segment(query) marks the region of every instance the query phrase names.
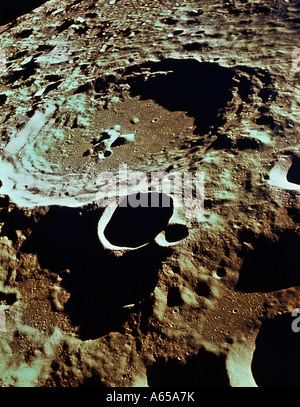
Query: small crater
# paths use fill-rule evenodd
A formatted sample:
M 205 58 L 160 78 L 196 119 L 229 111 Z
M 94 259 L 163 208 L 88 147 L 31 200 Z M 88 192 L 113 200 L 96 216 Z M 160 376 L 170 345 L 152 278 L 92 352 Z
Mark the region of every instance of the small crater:
M 102 159 L 108 157 L 113 153 L 112 149 L 134 141 L 135 135 L 134 133 L 128 134 L 120 134 L 120 127 L 121 126 L 117 125 L 112 128 L 101 132 L 101 136 L 98 138 L 93 138 L 92 143 L 92 148 L 90 149 L 88 154 L 84 153 L 84 156 L 88 155 L 91 153 L 97 155 L 99 159 Z
M 104 153 L 104 157 L 108 157 L 111 156 L 112 152 L 108 150 L 107 149 Z
M 216 272 L 216 275 L 221 278 L 226 276 L 227 273 L 225 268 L 223 267 L 219 267 Z

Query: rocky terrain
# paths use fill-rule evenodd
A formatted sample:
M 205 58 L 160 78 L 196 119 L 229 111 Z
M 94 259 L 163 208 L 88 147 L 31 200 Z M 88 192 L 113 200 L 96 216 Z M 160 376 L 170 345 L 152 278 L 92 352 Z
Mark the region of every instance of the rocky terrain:
M 30 2 L 20 8 L 11 5 L 0 19 L 0 140 L 1 144 L 0 165 L 0 321 L 0 382 L 2 387 L 148 387 L 168 386 L 178 387 L 300 386 L 300 359 L 299 334 L 292 329 L 292 311 L 299 307 L 300 189 L 299 109 L 300 88 L 297 50 L 300 46 L 300 1 L 208 0 L 164 1 L 128 0 L 51 0 Z M 204 177 L 204 210 L 191 219 L 174 207 L 104 209 L 96 202 L 103 185 L 98 175 L 108 171 L 115 174 L 124 163 L 130 172 L 201 173 Z

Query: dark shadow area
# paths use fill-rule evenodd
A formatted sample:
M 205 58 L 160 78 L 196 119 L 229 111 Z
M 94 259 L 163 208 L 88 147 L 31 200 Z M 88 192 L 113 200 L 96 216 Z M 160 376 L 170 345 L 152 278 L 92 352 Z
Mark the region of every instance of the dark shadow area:
M 127 68 L 123 74 L 124 81 L 130 85 L 131 89 L 131 96 L 140 96 L 142 100 L 151 99 L 171 111 L 185 111 L 190 116 L 194 118 L 196 127 L 195 133 L 199 134 L 203 134 L 207 132 L 211 126 L 216 126 L 222 124 L 223 120 L 219 113 L 233 97 L 231 89 L 235 83 L 233 80 L 234 72 L 228 68 L 222 67 L 215 63 L 201 63 L 193 59 L 180 60 L 168 58 L 159 62 L 148 62 L 140 65 Z M 145 68 L 149 68 L 150 72 L 146 77 L 145 72 Z
M 5 2 L 5 5 L 1 2 L 0 25 L 4 25 L 14 20 L 22 15 L 30 12 L 36 8 L 47 2 L 49 0 L 11 0 Z
M 300 208 L 294 207 L 290 207 L 292 208 L 287 208 L 288 214 L 293 220 L 296 223 L 300 223 Z
M 47 213 L 34 227 L 31 234 L 22 246 L 22 251 L 37 253 L 41 267 L 45 268 L 58 273 L 66 269 L 70 270 L 69 274 L 63 273 L 62 285 L 71 296 L 65 305 L 65 311 L 70 317 L 73 324 L 80 327 L 80 338 L 85 339 L 96 338 L 109 332 L 122 330 L 122 325 L 128 317 L 128 312 L 123 309 L 123 305 L 134 304 L 150 295 L 157 283 L 157 271 L 163 259 L 170 254 L 169 250 L 152 245 L 117 258 L 104 251 L 98 240 L 97 225 L 103 209 L 84 210 L 62 207 L 51 207 Z
M 0 304 L 3 305 L 10 305 L 14 304 L 17 300 L 17 295 L 14 293 L 9 293 L 1 292 L 0 290 Z
M 167 306 L 170 307 L 180 306 L 184 304 L 183 300 L 182 300 L 180 291 L 178 287 L 170 287 L 168 291 L 167 302 Z
M 237 148 L 242 151 L 247 149 L 251 149 L 255 150 L 260 148 L 260 144 L 257 140 L 250 138 L 242 137 L 237 140 L 236 145 Z
M 224 134 L 218 134 L 216 140 L 214 140 L 208 148 L 208 150 L 212 149 L 216 150 L 227 149 L 231 149 L 235 148 L 234 142 L 231 138 Z
M 91 374 L 90 376 L 85 377 L 84 381 L 83 382 L 80 386 L 81 387 L 90 387 L 105 388 L 107 387 L 103 384 L 103 380 L 100 374 L 94 369 L 92 369 Z
M 225 357 L 216 355 L 205 350 L 201 349 L 196 356 L 190 357 L 187 360 L 186 365 L 175 359 L 170 359 L 166 361 L 162 358 L 159 358 L 147 371 L 148 383 L 149 387 L 172 387 L 176 388 L 185 387 L 229 387 L 229 381 L 226 370 Z
M 250 254 L 246 256 L 240 270 L 239 279 L 236 288 L 241 291 L 246 292 L 253 292 L 257 291 L 264 292 L 269 292 L 299 285 L 300 283 L 299 260 L 300 237 L 294 230 L 287 230 L 280 235 L 278 241 L 273 242 L 263 236 L 258 237 L 252 244 L 254 249 Z
M 0 94 L 0 106 L 1 106 L 5 103 L 7 99 L 7 95 L 5 94 Z
M 32 222 L 31 218 L 26 214 L 26 210 L 17 207 L 13 207 L 9 212 L 5 206 L 9 206 L 9 201 L 8 197 L 5 197 L 0 200 L 0 206 L 6 209 L 1 209 L 0 217 L 0 221 L 3 225 L 0 232 L 0 236 L 6 236 L 15 244 L 18 240 L 17 230 L 25 230 L 31 226 Z
M 292 322 L 296 319 L 289 314 L 279 316 L 271 320 L 264 321 L 257 336 L 256 343 L 256 347 L 254 352 L 251 366 L 254 379 L 259 387 L 300 387 L 300 349 L 299 334 L 292 331 Z
M 131 248 L 138 247 L 151 241 L 166 227 L 173 212 L 173 200 L 168 198 L 165 194 L 152 192 L 154 193 L 143 193 L 133 194 L 126 197 L 119 204 L 104 231 L 105 236 L 109 242 L 116 246 L 131 247 Z M 154 202 L 156 206 L 151 205 Z
M 165 235 L 166 241 L 172 243 L 172 242 L 176 242 L 181 240 L 188 236 L 189 233 L 188 228 L 187 226 L 179 224 L 175 224 L 171 225 L 168 225 L 165 230 Z
M 35 75 L 38 65 L 35 61 L 31 61 L 24 65 L 23 65 L 22 69 L 17 71 L 14 71 L 8 75 L 6 84 L 12 84 L 15 82 L 20 80 L 25 81 L 29 78 Z
M 208 284 L 204 281 L 199 281 L 201 282 L 198 282 L 195 290 L 196 294 L 200 296 L 207 297 L 207 298 L 210 297 L 211 293 L 211 290 Z
M 287 181 L 295 184 L 300 185 L 300 157 L 294 156 L 292 162 L 292 164 L 288 171 L 287 176 Z

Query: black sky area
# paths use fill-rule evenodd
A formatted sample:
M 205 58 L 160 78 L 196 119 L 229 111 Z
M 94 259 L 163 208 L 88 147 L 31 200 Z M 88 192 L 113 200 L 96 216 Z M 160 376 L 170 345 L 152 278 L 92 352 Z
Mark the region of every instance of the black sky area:
M 11 22 L 22 15 L 30 12 L 41 5 L 47 2 L 44 0 L 4 0 L 0 0 L 0 26 Z

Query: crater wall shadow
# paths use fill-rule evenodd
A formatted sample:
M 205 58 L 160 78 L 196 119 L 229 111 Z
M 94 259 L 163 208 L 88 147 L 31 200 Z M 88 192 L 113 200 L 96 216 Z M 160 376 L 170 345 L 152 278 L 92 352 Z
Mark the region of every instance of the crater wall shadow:
M 154 289 L 158 280 L 158 269 L 163 259 L 170 254 L 170 250 L 152 245 L 128 253 L 121 257 L 115 257 L 103 250 L 98 239 L 97 230 L 97 223 L 104 209 L 84 210 L 62 207 L 51 207 L 48 212 L 36 225 L 31 234 L 22 246 L 22 251 L 37 253 L 38 259 L 42 267 L 58 273 L 66 269 L 70 270 L 69 274 L 64 273 L 61 284 L 70 294 L 70 298 L 66 303 L 64 309 L 74 325 L 79 326 L 81 340 L 96 338 L 111 331 L 120 331 L 125 320 L 128 316 L 128 312 L 123 309 L 123 305 L 134 304 L 147 297 Z
M 238 290 L 246 292 L 253 292 L 257 291 L 264 292 L 268 292 L 287 288 L 300 285 L 299 258 L 300 236 L 292 230 L 287 230 L 281 234 L 277 242 L 273 242 L 263 236 L 258 238 L 252 243 L 254 251 L 245 258 L 239 273 L 239 279 L 236 286 Z
M 140 96 L 142 100 L 151 99 L 171 111 L 185 111 L 189 116 L 194 117 L 196 126 L 195 133 L 200 134 L 206 133 L 210 127 L 222 124 L 223 120 L 219 113 L 220 109 L 224 108 L 233 97 L 231 89 L 235 83 L 233 80 L 234 72 L 228 68 L 222 67 L 215 63 L 201 63 L 193 59 L 184 59 L 182 60 L 169 58 L 158 62 L 148 62 L 140 65 L 127 68 L 123 74 L 123 81 L 130 85 L 131 96 Z M 148 67 L 150 74 L 146 78 L 145 71 Z
M 109 242 L 117 246 L 124 246 L 134 248 L 153 240 L 158 233 L 165 229 L 173 212 L 173 201 L 166 195 L 161 193 L 154 192 L 150 193 L 139 193 L 130 195 L 124 198 L 116 209 L 104 231 L 104 233 Z M 130 203 L 133 199 L 132 203 L 139 206 L 133 208 Z M 151 205 L 151 200 L 156 202 L 156 206 Z
M 229 387 L 229 380 L 227 375 L 224 357 L 216 355 L 201 348 L 197 355 L 187 359 L 186 364 L 174 359 L 164 360 L 163 358 L 159 358 L 153 365 L 148 368 L 147 375 L 149 387 L 223 387 Z
M 300 358 L 299 335 L 300 334 L 293 332 L 291 325 L 294 318 L 290 314 L 282 315 L 270 320 L 264 321 L 257 336 L 255 349 L 251 365 L 252 372 L 254 379 L 259 387 L 299 387 L 300 383 Z
M 292 164 L 287 173 L 287 181 L 295 184 L 300 185 L 300 157 L 296 156 L 294 156 L 292 162 Z

